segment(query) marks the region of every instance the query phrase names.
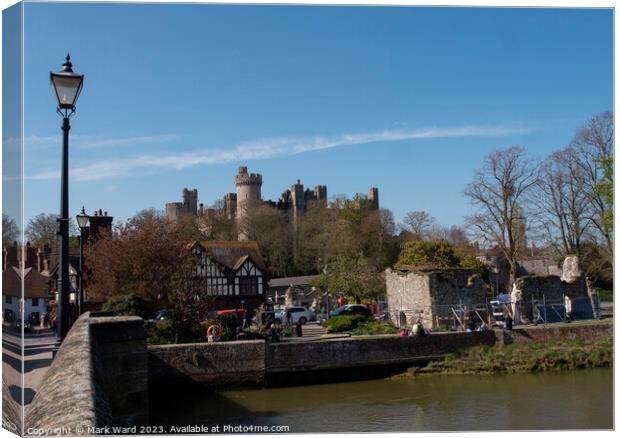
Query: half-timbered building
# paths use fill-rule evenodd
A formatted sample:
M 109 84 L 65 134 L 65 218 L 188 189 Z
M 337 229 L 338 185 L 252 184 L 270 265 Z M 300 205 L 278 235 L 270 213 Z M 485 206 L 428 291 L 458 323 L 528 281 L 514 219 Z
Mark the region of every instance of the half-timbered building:
M 196 270 L 197 275 L 207 278 L 200 282 L 206 289 L 205 293 L 213 298 L 212 310 L 242 308 L 252 311 L 264 302 L 268 288 L 269 274 L 256 241 L 196 241 L 191 244 L 191 250 L 199 261 Z

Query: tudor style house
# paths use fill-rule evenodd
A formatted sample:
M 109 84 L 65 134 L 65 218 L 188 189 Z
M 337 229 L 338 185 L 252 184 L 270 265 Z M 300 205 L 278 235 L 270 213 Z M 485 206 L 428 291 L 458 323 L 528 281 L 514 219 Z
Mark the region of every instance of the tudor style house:
M 193 253 L 200 256 L 201 263 L 197 268 L 198 275 L 206 278 L 206 295 L 215 296 L 212 306 L 212 310 L 230 309 L 239 309 L 244 308 L 252 312 L 264 302 L 268 288 L 269 275 L 257 243 L 253 241 L 195 241 L 190 246 Z

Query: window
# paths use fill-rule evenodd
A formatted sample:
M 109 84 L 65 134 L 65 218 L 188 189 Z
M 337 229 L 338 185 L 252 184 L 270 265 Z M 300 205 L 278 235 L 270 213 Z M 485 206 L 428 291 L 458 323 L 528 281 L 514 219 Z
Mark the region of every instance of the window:
M 239 295 L 258 295 L 258 281 L 256 277 L 241 277 L 239 280 Z
M 37 298 L 32 298 L 32 306 L 36 307 L 39 306 L 39 299 Z

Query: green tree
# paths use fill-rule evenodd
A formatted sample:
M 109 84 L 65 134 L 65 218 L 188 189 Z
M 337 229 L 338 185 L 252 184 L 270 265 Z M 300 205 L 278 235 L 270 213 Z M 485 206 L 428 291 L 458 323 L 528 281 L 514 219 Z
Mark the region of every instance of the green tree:
M 329 264 L 326 269 L 313 284 L 316 287 L 322 292 L 331 296 L 342 294 L 352 299 L 357 303 L 367 300 L 371 300 L 384 295 L 385 291 L 385 284 L 381 275 L 369 261 L 369 260 L 363 257 L 352 258 L 341 256 L 336 259 Z
M 603 229 L 609 230 L 613 230 L 613 207 L 614 203 L 613 182 L 613 170 L 614 163 L 612 157 L 605 157 L 597 161 L 603 172 L 603 176 L 596 186 L 596 193 L 603 201 L 606 205 L 606 207 L 602 213 L 601 220 Z
M 408 243 L 400 254 L 397 263 L 399 265 L 404 265 L 421 267 L 444 268 L 452 268 L 459 267 L 460 259 L 457 254 L 454 246 L 450 245 L 447 241 L 441 240 L 435 240 L 433 241 L 416 241 Z

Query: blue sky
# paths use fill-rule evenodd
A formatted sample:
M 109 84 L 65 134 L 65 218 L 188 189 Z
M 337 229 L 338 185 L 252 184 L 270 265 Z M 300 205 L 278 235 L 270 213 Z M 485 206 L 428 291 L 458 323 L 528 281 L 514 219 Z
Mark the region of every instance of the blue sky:
M 198 188 L 200 202 L 210 205 L 225 193 L 234 191 L 234 176 L 239 165 L 263 174 L 263 198 L 275 199 L 298 178 L 307 186 L 328 185 L 328 195 L 366 193 L 371 186 L 379 187 L 381 205 L 392 210 L 399 222 L 408 210 L 427 210 L 444 225 L 460 224 L 472 210 L 462 191 L 485 156 L 493 150 L 519 144 L 539 158 L 566 145 L 586 118 L 612 107 L 612 10 L 439 8 L 81 4 L 25 4 L 25 217 L 59 210 L 60 124 L 49 82 L 49 70 L 58 70 L 66 52 L 70 51 L 75 71 L 87 75 L 71 130 L 71 210 L 77 213 L 83 203 L 89 211 L 100 208 L 122 220 L 147 207 L 163 208 L 164 203 L 179 200 L 182 187 Z

